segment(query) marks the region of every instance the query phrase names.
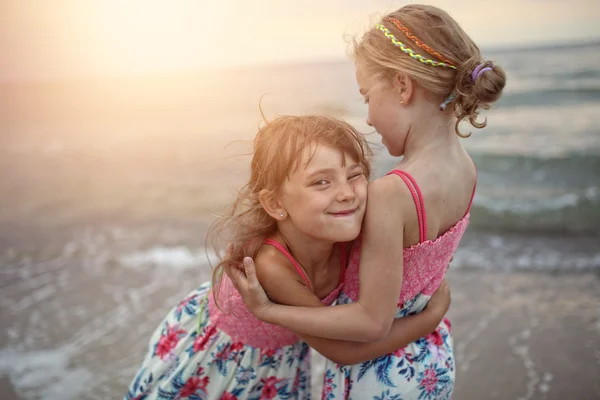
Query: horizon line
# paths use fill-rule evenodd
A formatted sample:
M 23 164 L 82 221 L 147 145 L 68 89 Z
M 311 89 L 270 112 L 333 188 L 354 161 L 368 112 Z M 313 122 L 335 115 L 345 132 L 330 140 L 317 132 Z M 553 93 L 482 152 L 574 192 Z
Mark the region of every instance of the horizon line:
M 343 63 L 351 61 L 348 57 L 331 56 L 333 57 L 323 57 L 267 61 L 263 62 L 259 61 L 240 64 L 233 64 L 218 66 L 202 66 L 177 68 L 158 71 L 135 73 L 128 72 L 100 74 L 96 73 L 76 74 L 66 77 L 41 77 L 19 78 L 6 78 L 0 77 L 0 85 L 23 84 L 54 84 L 93 81 L 155 78 L 167 78 L 177 76 L 193 75 L 205 73 L 212 73 L 224 71 L 233 71 L 241 69 L 278 68 L 295 67 L 311 65 Z M 577 48 L 600 45 L 600 38 L 596 37 L 574 39 L 558 43 L 550 42 L 532 44 L 516 45 L 507 44 L 491 46 L 482 48 L 482 53 L 498 53 L 521 52 L 531 50 L 553 50 L 572 46 Z

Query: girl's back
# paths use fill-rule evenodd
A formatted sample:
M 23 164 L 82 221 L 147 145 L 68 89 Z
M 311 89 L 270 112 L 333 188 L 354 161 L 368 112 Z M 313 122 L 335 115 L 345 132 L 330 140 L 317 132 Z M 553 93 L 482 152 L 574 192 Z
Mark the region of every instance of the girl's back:
M 395 317 L 399 318 L 421 312 L 443 280 L 451 259 L 468 225 L 470 208 L 475 189 L 476 173 L 470 158 L 464 152 L 462 157 L 437 158 L 436 165 L 444 164 L 457 166 L 446 170 L 429 168 L 428 159 L 406 165 L 406 169 L 395 169 L 381 179 L 397 181 L 390 183 L 398 193 L 388 206 L 408 208 L 404 214 L 413 218 L 406 218 L 403 245 L 403 281 Z M 394 393 L 400 393 L 408 398 L 420 398 L 428 379 L 435 397 L 446 398 L 451 391 L 455 373 L 454 366 L 453 344 L 449 320 L 444 320 L 434 333 L 382 358 L 351 367 L 341 367 L 328 361 L 324 398 L 333 393 L 334 386 L 340 391 L 352 389 L 352 394 L 358 398 L 372 396 L 375 387 L 393 387 Z M 346 304 L 357 301 L 359 297 L 359 273 L 361 244 L 358 240 L 352 249 L 343 290 L 337 304 Z M 393 375 L 387 372 L 391 365 L 396 365 Z M 463 179 L 466 174 L 471 179 Z M 466 187 L 470 180 L 471 187 Z
M 410 174 L 418 184 L 423 199 L 426 212 L 427 240 L 433 240 L 440 236 L 450 229 L 464 217 L 472 199 L 476 182 L 476 172 L 475 167 L 471 159 L 460 145 L 450 149 L 446 148 L 442 149 L 438 152 L 433 151 L 420 160 L 410 163 L 400 163 L 397 168 Z M 396 196 L 390 196 L 395 205 L 404 208 L 405 224 L 403 245 L 407 248 L 420 242 L 419 231 L 419 221 L 414 199 L 407 185 L 402 179 L 389 175 L 381 179 L 387 179 L 395 181 L 397 188 Z

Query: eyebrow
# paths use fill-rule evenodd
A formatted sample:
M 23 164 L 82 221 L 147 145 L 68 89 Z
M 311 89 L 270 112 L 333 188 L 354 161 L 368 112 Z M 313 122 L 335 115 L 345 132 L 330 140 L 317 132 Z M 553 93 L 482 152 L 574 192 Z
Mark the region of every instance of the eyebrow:
M 336 170 L 333 168 L 326 168 L 324 169 L 316 170 L 308 175 L 307 179 L 312 179 L 315 175 L 333 172 Z M 361 167 L 361 163 L 356 163 L 346 167 L 349 169 L 352 170 Z

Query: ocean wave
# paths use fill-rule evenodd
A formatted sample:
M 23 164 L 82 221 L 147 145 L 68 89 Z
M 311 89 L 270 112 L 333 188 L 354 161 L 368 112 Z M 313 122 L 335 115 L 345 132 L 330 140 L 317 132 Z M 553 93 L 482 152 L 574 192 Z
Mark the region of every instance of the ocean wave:
M 559 85 L 547 87 L 540 87 L 539 82 L 536 81 L 537 87 L 532 87 L 518 88 L 511 91 L 509 90 L 504 94 L 499 102 L 499 107 L 506 108 L 524 106 L 531 106 L 542 107 L 550 105 L 596 102 L 600 101 L 600 87 L 598 80 L 594 80 L 594 85 L 592 86 L 584 82 L 579 82 L 575 85 Z
M 455 254 L 450 268 L 468 268 L 509 271 L 514 270 L 571 271 L 599 270 L 600 266 L 600 250 L 596 244 L 599 238 L 592 236 L 581 236 L 569 238 L 559 235 L 531 235 L 522 233 L 506 234 L 490 232 L 484 233 L 469 229 Z
M 537 204 L 519 203 L 506 207 L 503 201 L 497 201 L 486 204 L 474 204 L 471 213 L 471 225 L 474 229 L 479 230 L 502 232 L 523 232 L 577 234 L 585 233 L 594 234 L 600 234 L 600 202 L 591 202 L 585 199 L 570 197 L 565 201 L 550 199 L 546 205 L 538 201 Z
M 479 171 L 478 191 L 474 201 L 472 222 L 475 227 L 488 230 L 534 231 L 553 232 L 600 232 L 600 156 L 591 154 L 574 154 L 557 157 L 475 154 L 474 159 Z
M 473 158 L 478 170 L 478 186 L 472 209 L 471 222 L 472 228 L 480 231 L 501 232 L 576 233 L 600 233 L 600 156 L 592 154 L 568 154 L 554 157 L 546 156 L 474 153 Z M 377 164 L 378 176 L 392 169 L 397 161 L 386 157 Z

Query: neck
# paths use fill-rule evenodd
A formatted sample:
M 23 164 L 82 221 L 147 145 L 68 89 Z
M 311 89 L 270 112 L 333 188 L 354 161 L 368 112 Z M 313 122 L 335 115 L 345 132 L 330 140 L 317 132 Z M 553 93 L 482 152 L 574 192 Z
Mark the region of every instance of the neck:
M 415 121 L 419 121 L 419 124 L 411 126 L 408 133 L 405 145 L 403 164 L 409 163 L 416 159 L 421 158 L 424 154 L 428 157 L 437 157 L 440 151 L 448 153 L 451 148 L 460 144 L 459 138 L 455 131 L 455 118 L 449 114 L 439 110 L 439 105 L 427 101 L 427 105 L 414 110 L 415 114 Z
M 328 265 L 334 252 L 334 243 L 321 240 L 310 237 L 300 232 L 293 226 L 293 222 L 288 220 L 279 223 L 279 231 L 278 235 L 283 241 L 292 255 L 310 276 L 316 270 L 324 268 Z

